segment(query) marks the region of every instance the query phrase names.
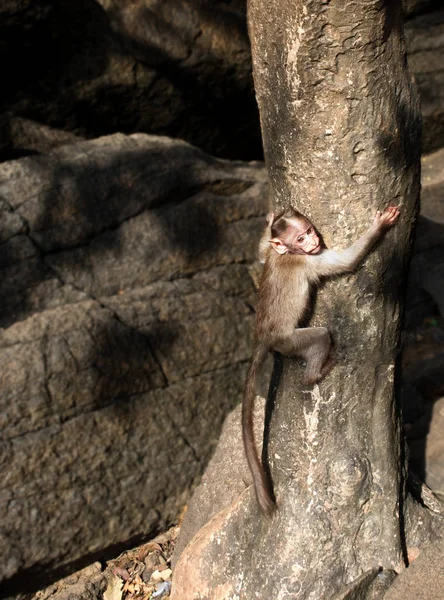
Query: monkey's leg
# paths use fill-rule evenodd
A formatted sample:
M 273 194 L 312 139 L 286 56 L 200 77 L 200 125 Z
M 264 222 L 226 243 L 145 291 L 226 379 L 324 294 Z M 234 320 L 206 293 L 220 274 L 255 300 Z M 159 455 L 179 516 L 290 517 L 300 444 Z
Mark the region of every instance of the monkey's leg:
M 331 370 L 335 364 L 336 362 L 333 349 L 331 346 L 329 354 L 321 370 L 321 374 L 322 378 L 326 376 Z
M 318 382 L 330 369 L 333 364 L 330 364 L 331 342 L 330 334 L 326 328 L 321 327 L 319 328 L 302 328 L 294 330 L 291 335 L 279 341 L 273 345 L 273 349 L 287 356 L 300 356 L 306 360 L 306 367 L 303 379 L 303 383 L 308 385 Z

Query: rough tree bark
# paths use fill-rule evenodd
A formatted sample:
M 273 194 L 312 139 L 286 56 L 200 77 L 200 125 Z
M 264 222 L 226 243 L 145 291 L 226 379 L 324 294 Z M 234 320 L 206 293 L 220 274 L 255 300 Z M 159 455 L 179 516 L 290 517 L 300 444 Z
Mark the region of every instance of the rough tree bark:
M 195 539 L 219 567 L 206 589 L 212 598 L 244 598 L 309 599 L 346 598 L 353 588 L 360 598 L 382 597 L 383 589 L 408 560 L 408 545 L 421 543 L 434 532 L 431 524 L 419 535 L 414 525 L 415 511 L 423 509 L 406 497 L 404 459 L 400 437 L 400 416 L 394 393 L 403 283 L 419 198 L 420 116 L 417 98 L 406 66 L 400 0 L 249 0 L 249 24 L 252 47 L 255 84 L 274 208 L 293 205 L 314 220 L 328 247 L 346 247 L 368 228 L 377 209 L 395 203 L 403 207 L 401 220 L 365 261 L 356 274 L 328 282 L 317 295 L 313 324 L 329 327 L 335 344 L 337 364 L 321 385 L 303 389 L 301 383 L 302 365 L 295 360 L 276 358 L 269 399 L 268 428 L 264 444 L 279 508 L 272 520 L 260 519 L 251 488 L 227 514 L 219 516 L 218 534 L 208 543 L 201 532 Z M 189 598 L 205 597 L 190 593 Z
M 398 570 L 404 559 L 402 520 L 403 477 L 398 415 L 393 390 L 400 315 L 400 295 L 419 194 L 420 122 L 418 102 L 405 63 L 400 1 L 344 0 L 333 4 L 323 1 L 250 0 L 249 19 L 256 93 L 260 110 L 265 151 L 274 201 L 278 207 L 292 204 L 310 216 L 324 236 L 327 246 L 347 246 L 368 227 L 376 210 L 394 202 L 402 206 L 402 219 L 355 275 L 327 284 L 318 298 L 315 322 L 329 327 L 336 345 L 337 366 L 322 385 L 295 395 L 302 372 L 291 360 L 283 363 L 270 426 L 269 460 L 280 510 L 266 537 L 269 545 L 285 548 L 288 544 L 278 532 L 283 527 L 294 527 L 297 546 L 305 548 L 302 557 L 293 563 L 292 589 L 299 582 L 317 597 L 329 597 L 338 581 L 350 580 L 374 567 Z

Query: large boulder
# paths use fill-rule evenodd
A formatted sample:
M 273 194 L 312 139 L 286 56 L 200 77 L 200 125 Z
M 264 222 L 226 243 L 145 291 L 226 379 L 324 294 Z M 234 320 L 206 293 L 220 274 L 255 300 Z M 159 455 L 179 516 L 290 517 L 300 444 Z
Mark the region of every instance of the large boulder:
M 245 0 L 161 0 L 84 0 L 80 2 L 45 0 L 3 0 L 0 4 L 0 25 L 2 32 L 0 51 L 4 83 L 0 100 L 0 114 L 5 112 L 91 138 L 120 131 L 159 134 L 182 138 L 217 156 L 246 159 L 260 158 L 262 154 L 258 113 L 254 96 L 249 42 L 247 33 Z M 424 114 L 424 151 L 444 145 L 443 9 L 438 0 L 404 0 L 407 21 L 406 34 L 410 67 L 419 86 Z M 17 135 L 15 126 L 9 134 L 0 127 L 0 159 L 2 146 L 6 148 L 9 158 L 28 151 L 34 147 L 30 136 Z
M 419 90 L 423 123 L 422 151 L 429 152 L 444 145 L 444 8 L 435 4 L 432 11 L 430 5 L 426 5 L 427 12 L 415 16 L 406 22 L 405 31 L 408 55 L 408 63 Z
M 402 0 L 403 10 L 404 8 L 404 14 L 407 18 L 413 15 L 426 13 L 429 12 L 433 12 L 434 10 L 438 10 L 441 6 L 440 0 Z
M 187 143 L 138 134 L 130 137 L 119 135 L 59 148 L 48 154 L 0 164 L 0 263 L 1 267 L 0 394 L 1 441 L 0 446 L 0 574 L 4 589 L 23 587 L 22 570 L 32 573 L 88 562 L 88 557 L 105 556 L 107 549 L 162 528 L 178 516 L 214 448 L 225 414 L 239 402 L 250 351 L 255 290 L 257 241 L 267 208 L 266 173 L 262 164 L 231 163 L 211 158 Z
M 6 113 L 0 116 L 0 162 L 6 160 L 20 158 L 25 156 L 48 152 L 57 147 L 81 141 L 82 138 L 70 132 L 53 128 L 31 120 L 15 116 L 9 113 Z
M 444 486 L 444 476 L 442 446 L 440 440 L 440 410 L 444 393 L 444 377 L 442 368 L 444 357 L 443 345 L 444 337 L 444 304 L 443 300 L 444 276 L 444 149 L 422 157 L 422 170 L 421 214 L 418 220 L 417 231 L 410 268 L 407 288 L 402 360 L 403 372 L 403 384 L 401 391 L 405 428 L 409 445 L 410 465 L 420 478 L 428 483 L 440 495 Z M 435 423 L 430 429 L 432 418 Z
M 250 50 L 247 32 L 245 0 L 182 0 L 85 0 L 81 2 L 45 0 L 7 0 L 0 3 L 0 26 L 2 30 L 0 49 L 3 82 L 0 103 L 0 113 L 5 111 L 90 138 L 119 131 L 164 134 L 185 139 L 218 156 L 241 158 L 259 158 L 261 153 L 259 120 L 253 91 Z

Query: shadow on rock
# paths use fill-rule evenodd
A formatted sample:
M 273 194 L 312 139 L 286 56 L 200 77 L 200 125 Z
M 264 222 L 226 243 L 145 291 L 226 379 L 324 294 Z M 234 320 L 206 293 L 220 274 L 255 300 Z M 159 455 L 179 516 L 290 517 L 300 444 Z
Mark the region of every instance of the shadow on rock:
M 9 110 L 19 116 L 69 130 L 90 138 L 121 131 L 125 133 L 144 132 L 183 138 L 213 154 L 229 158 L 260 159 L 262 155 L 258 113 L 253 90 L 250 53 L 245 16 L 245 3 L 205 2 L 98 2 L 86 0 L 79 4 L 66 1 L 55 3 L 48 0 L 39 0 L 21 11 L 7 8 L 0 14 L 3 19 L 3 45 L 0 51 L 7 70 L 4 77 L 11 83 L 1 98 L 0 111 Z
M 428 472 L 427 455 L 431 456 L 430 448 L 426 447 L 435 402 L 444 395 L 444 377 L 443 373 L 444 355 L 444 306 L 442 302 L 444 287 L 444 224 L 419 216 L 414 252 L 410 265 L 405 303 L 405 317 L 401 363 L 401 378 L 400 395 L 402 403 L 404 428 L 409 448 L 409 461 L 410 467 L 422 481 L 428 482 Z
M 49 157 L 23 158 L 24 162 L 7 163 L 2 189 L 5 205 L 2 220 L 4 224 L 4 243 L 0 245 L 1 291 L 1 323 L 3 327 L 44 309 L 93 297 L 114 295 L 122 290 L 192 273 L 213 263 L 221 252 L 220 228 L 226 219 L 223 214 L 225 206 L 210 200 L 220 197 L 217 187 L 223 181 L 228 188 L 224 195 L 236 194 L 253 184 L 248 178 L 237 183 L 223 165 L 184 143 L 175 143 L 165 138 L 130 138 L 116 136 L 60 149 Z M 14 176 L 14 172 L 20 173 L 20 182 Z

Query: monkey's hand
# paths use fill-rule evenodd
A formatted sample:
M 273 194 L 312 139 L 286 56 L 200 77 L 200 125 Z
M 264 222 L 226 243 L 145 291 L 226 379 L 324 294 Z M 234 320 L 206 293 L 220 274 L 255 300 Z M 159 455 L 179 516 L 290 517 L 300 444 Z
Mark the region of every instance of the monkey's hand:
M 384 233 L 395 224 L 398 219 L 400 212 L 399 207 L 395 206 L 390 206 L 383 212 L 378 210 L 375 216 L 373 224 L 374 228 L 378 230 L 381 234 Z
M 267 225 L 271 227 L 272 224 L 274 220 L 275 214 L 274 216 L 274 212 L 270 212 L 269 214 L 268 212 L 266 219 Z

